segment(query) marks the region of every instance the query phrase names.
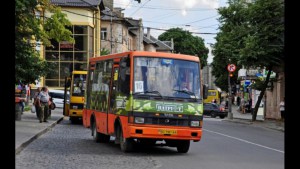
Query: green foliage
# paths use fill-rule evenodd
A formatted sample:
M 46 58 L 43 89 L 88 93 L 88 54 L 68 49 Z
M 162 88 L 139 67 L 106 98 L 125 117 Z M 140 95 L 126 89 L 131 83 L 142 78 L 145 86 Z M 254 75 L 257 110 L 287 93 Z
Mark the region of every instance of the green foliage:
M 243 66 L 246 68 L 255 67 L 262 67 L 260 68 L 277 66 L 281 64 L 283 60 L 283 36 L 284 26 L 282 22 L 284 16 L 283 13 L 283 4 L 281 0 L 257 0 L 253 3 L 247 3 L 243 0 L 229 0 L 229 7 L 223 7 L 218 9 L 220 16 L 219 20 L 221 24 L 220 31 L 217 35 L 216 39 L 217 41 L 212 52 L 214 56 L 214 59 L 212 63 L 213 69 L 213 74 L 216 78 L 217 85 L 223 90 L 227 90 L 228 82 L 225 76 L 227 76 L 226 66 L 229 62 L 237 65 L 237 69 L 236 72 Z M 236 79 L 236 73 L 234 77 Z
M 204 41 L 201 37 L 195 36 L 193 36 L 190 32 L 186 31 L 181 28 L 171 28 L 159 36 L 158 39 L 162 41 L 170 41 L 172 37 L 173 38 L 174 44 L 174 52 L 177 53 L 185 54 L 190 55 L 197 55 L 201 61 L 201 67 L 207 65 L 207 59 L 209 50 L 205 46 Z
M 216 38 L 217 42 L 213 51 L 214 56 L 213 67 L 213 73 L 216 77 L 219 85 L 228 83 L 223 76 L 227 76 L 224 73 L 222 76 L 222 72 L 227 71 L 222 64 L 230 62 L 232 63 L 236 63 L 238 69 L 242 67 L 242 64 L 246 68 L 258 68 L 256 67 L 265 68 L 271 72 L 273 68 L 282 65 L 283 61 L 283 38 L 284 26 L 283 24 L 284 12 L 283 0 L 257 0 L 252 3 L 248 3 L 243 0 L 229 0 L 229 7 L 223 7 L 218 9 L 221 16 L 219 20 L 221 23 L 220 30 Z M 270 73 L 269 73 L 264 81 L 257 81 L 252 87 L 261 91 L 253 113 L 252 121 L 256 120 L 256 116 L 258 107 L 270 80 Z M 222 90 L 227 88 L 225 85 L 221 85 Z
M 110 51 L 108 49 L 104 48 L 103 47 L 100 51 L 100 56 L 106 55 L 110 54 Z
M 44 76 L 49 72 L 53 71 L 53 66 L 40 57 L 39 53 L 35 49 L 36 42 L 40 42 L 44 45 L 49 46 L 50 44 L 50 39 L 53 39 L 59 42 L 64 40 L 74 42 L 74 38 L 71 38 L 71 32 L 64 27 L 71 24 L 66 18 L 65 14 L 61 13 L 60 9 L 50 4 L 49 0 L 15 0 L 15 58 L 16 60 L 15 65 L 16 77 L 15 81 L 17 82 L 20 80 L 25 83 L 33 83 L 42 76 Z M 53 12 L 53 15 L 49 18 L 43 19 L 43 15 L 45 11 Z M 39 16 L 36 14 L 39 12 Z

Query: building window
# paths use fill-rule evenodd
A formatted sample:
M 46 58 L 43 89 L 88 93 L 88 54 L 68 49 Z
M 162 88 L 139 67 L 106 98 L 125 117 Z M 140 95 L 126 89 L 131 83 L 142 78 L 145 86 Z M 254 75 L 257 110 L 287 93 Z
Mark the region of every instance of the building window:
M 107 40 L 107 28 L 101 28 L 101 40 Z
M 55 70 L 47 74 L 45 78 L 45 85 L 51 87 L 64 87 L 64 81 L 66 76 L 70 76 L 73 70 L 87 70 L 87 66 L 89 57 L 93 57 L 94 50 L 93 43 L 94 33 L 93 28 L 85 25 L 75 25 L 66 27 L 72 32 L 72 35 L 75 40 L 75 44 L 65 41 L 58 43 L 52 39 L 51 42 L 52 46 L 45 47 L 45 58 L 47 62 L 51 62 L 55 64 Z

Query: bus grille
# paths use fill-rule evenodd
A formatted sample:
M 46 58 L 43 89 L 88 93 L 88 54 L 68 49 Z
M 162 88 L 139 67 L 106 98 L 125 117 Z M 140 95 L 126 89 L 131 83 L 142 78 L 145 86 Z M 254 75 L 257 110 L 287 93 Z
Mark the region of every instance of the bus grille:
M 145 124 L 153 124 L 158 125 L 175 126 L 189 126 L 189 120 L 187 119 L 182 119 L 166 118 L 153 118 L 153 117 L 151 118 L 147 117 L 149 118 L 145 118 Z

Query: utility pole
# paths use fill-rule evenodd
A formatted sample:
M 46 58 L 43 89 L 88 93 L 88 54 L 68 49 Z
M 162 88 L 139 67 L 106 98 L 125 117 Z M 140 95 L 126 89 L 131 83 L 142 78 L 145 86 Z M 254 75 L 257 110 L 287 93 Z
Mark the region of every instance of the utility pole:
M 230 79 L 233 75 L 233 73 L 236 69 L 236 66 L 233 64 L 228 64 L 227 68 L 228 72 L 228 93 L 229 91 L 228 100 L 228 119 L 233 119 L 232 108 L 232 95 L 231 86 Z M 229 61 L 230 63 L 230 60 Z
M 113 47 L 112 42 L 113 37 L 112 34 L 112 10 L 110 10 L 111 14 L 111 18 L 110 16 L 111 20 L 110 25 L 110 35 L 111 35 L 110 39 L 111 53 L 112 55 L 112 45 Z
M 231 104 L 232 106 L 232 94 L 230 80 L 230 72 L 228 72 L 228 89 L 229 93 L 228 102 L 228 119 L 233 119 L 232 108 Z

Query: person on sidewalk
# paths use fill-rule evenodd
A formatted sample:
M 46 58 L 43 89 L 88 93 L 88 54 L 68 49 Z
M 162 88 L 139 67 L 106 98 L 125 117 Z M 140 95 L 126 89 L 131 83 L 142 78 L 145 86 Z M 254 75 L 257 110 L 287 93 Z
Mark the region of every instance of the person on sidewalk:
M 240 100 L 241 100 L 239 96 L 237 96 L 237 106 L 240 106 Z
M 39 109 L 38 98 L 37 98 L 40 92 L 41 92 L 41 88 L 39 87 L 38 87 L 36 92 L 34 94 L 33 99 L 34 97 L 33 105 L 35 106 L 36 110 L 36 114 L 39 120 L 39 112 L 40 114 Z
M 242 96 L 240 105 L 241 107 L 241 111 L 244 115 L 245 111 L 245 102 L 243 97 Z
M 48 105 L 49 99 L 48 88 L 46 87 L 42 87 L 41 91 L 37 97 L 38 101 L 39 109 L 39 119 L 40 123 L 45 122 L 47 122 L 49 107 L 49 103 Z
M 283 122 L 284 119 L 285 105 L 284 99 L 280 102 L 280 106 L 281 118 Z

